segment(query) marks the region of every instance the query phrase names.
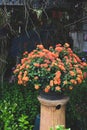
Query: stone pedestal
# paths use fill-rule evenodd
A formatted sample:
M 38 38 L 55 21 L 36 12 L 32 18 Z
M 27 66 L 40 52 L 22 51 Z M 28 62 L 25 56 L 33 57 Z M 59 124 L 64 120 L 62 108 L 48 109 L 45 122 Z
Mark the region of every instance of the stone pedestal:
M 67 101 L 68 103 L 69 98 L 67 97 L 62 98 L 57 100 L 49 100 L 44 98 L 40 96 L 38 96 L 38 100 L 40 101 L 41 105 L 40 120 L 40 130 L 50 130 L 51 127 L 53 127 L 54 129 L 55 130 L 55 127 L 57 125 L 64 125 L 65 127 L 65 108 Z

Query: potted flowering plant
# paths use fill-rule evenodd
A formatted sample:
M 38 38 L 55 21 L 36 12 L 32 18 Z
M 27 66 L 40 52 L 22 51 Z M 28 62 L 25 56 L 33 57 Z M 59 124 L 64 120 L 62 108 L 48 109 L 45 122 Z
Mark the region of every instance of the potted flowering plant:
M 29 53 L 28 52 L 24 52 L 23 54 L 23 58 L 21 59 L 21 63 L 17 65 L 14 71 L 14 73 L 17 77 L 18 81 L 18 84 L 26 86 L 28 85 L 32 85 L 36 90 L 43 90 L 45 93 L 52 92 L 50 91 L 55 92 L 55 91 L 59 93 L 65 92 L 68 90 L 72 90 L 77 84 L 81 84 L 82 83 L 84 79 L 83 72 L 84 69 L 87 65 L 86 63 L 81 61 L 79 57 L 71 50 L 68 43 L 66 43 L 62 46 L 61 44 L 57 44 L 55 48 L 54 49 L 51 45 L 49 48 L 50 49 L 45 49 L 43 45 L 42 44 L 38 45 L 37 45 L 36 49 Z

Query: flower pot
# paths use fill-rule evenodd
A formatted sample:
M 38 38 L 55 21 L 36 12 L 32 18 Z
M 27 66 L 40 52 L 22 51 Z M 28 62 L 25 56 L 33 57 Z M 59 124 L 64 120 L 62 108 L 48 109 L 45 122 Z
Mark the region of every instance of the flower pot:
M 65 98 L 66 96 L 65 97 L 63 93 L 59 93 L 55 91 L 56 92 L 52 91 L 48 92 L 47 93 L 43 91 L 40 91 L 40 96 L 43 98 L 50 100 L 56 100 Z

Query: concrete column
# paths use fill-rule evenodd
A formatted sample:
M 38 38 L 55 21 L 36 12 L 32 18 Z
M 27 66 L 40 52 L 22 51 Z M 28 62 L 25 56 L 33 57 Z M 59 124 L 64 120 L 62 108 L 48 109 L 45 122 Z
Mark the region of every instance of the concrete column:
M 54 129 L 55 130 L 55 127 L 57 125 L 64 125 L 65 127 L 65 108 L 67 101 L 68 103 L 69 97 L 65 97 L 61 99 L 55 100 L 49 100 L 44 98 L 40 96 L 38 96 L 38 100 L 40 101 L 41 105 L 40 120 L 40 130 L 50 130 L 51 127 L 53 127 Z

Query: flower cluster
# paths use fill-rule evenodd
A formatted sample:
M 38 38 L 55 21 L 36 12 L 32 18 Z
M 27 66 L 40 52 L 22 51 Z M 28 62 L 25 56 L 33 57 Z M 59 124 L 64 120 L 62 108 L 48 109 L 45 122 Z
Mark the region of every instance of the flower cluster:
M 23 54 L 23 58 L 21 59 L 21 63 L 17 65 L 15 71 L 14 69 L 14 74 L 16 74 L 18 79 L 18 84 L 26 86 L 30 85 L 36 89 L 37 90 L 42 90 L 46 92 L 53 91 L 62 92 L 68 90 L 72 90 L 77 84 L 81 84 L 82 83 L 84 79 L 83 72 L 84 69 L 87 65 L 86 63 L 81 61 L 79 57 L 74 53 L 73 52 L 69 46 L 69 45 L 70 44 L 66 43 L 62 46 L 61 44 L 57 44 L 55 48 L 51 47 L 48 48 L 50 49 L 45 49 L 43 45 L 42 44 L 38 45 L 37 45 L 36 49 L 29 53 L 28 52 L 24 52 Z

